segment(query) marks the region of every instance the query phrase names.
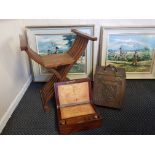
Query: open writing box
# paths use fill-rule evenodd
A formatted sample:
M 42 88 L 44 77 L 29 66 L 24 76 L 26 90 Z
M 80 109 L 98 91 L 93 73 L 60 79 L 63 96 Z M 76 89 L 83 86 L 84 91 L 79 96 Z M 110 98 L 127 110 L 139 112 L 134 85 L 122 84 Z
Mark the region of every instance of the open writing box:
M 54 84 L 56 101 L 57 106 L 58 124 L 60 134 L 68 134 L 79 131 L 84 130 L 101 127 L 101 124 L 102 120 L 100 116 L 96 111 L 94 106 L 92 102 L 91 87 L 90 81 L 87 79 L 82 79 L 78 80 L 74 80 L 65 82 L 59 82 Z

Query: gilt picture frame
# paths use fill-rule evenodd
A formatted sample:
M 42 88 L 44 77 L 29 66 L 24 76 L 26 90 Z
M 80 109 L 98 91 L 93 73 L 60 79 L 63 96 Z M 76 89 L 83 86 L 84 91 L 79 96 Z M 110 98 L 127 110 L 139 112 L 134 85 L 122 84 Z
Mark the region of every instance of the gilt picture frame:
M 31 27 L 27 27 L 26 31 L 27 33 L 28 43 L 31 48 L 36 52 L 41 55 L 46 55 L 53 54 L 57 53 L 57 54 L 66 52 L 70 49 L 74 42 L 76 35 L 70 31 L 72 30 L 70 29 L 74 28 L 85 33 L 87 33 L 90 35 L 94 35 L 94 26 L 92 25 L 81 25 L 77 26 L 55 26 Z M 92 78 L 92 72 L 93 66 L 92 62 L 93 56 L 93 42 L 88 42 L 87 48 L 79 59 L 74 65 L 67 76 L 69 79 L 73 79 L 84 78 L 88 77 Z M 48 78 L 49 80 L 51 74 L 49 74 L 47 70 L 43 67 L 39 65 L 35 62 L 31 60 L 33 76 L 34 81 L 48 81 Z
M 101 56 L 101 65 L 104 66 L 111 64 L 117 67 L 125 68 L 126 74 L 127 79 L 155 79 L 155 66 L 154 62 L 155 56 L 155 27 L 147 27 L 149 26 L 137 27 L 133 26 L 127 27 L 120 27 L 114 26 L 112 27 L 102 27 Z

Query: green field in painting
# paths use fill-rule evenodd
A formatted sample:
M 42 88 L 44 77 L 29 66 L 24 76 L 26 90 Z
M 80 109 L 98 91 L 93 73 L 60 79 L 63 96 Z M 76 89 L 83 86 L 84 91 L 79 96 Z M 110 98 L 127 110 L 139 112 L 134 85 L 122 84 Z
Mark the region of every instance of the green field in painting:
M 120 58 L 116 60 L 114 56 L 114 54 L 108 55 L 108 60 L 106 62 L 107 66 L 108 64 L 112 64 L 117 67 L 125 68 L 126 72 L 150 72 L 151 70 L 152 62 L 154 55 L 153 51 L 148 51 L 142 50 L 144 51 L 139 51 L 138 54 L 137 65 L 133 65 L 132 62 L 133 64 L 133 54 L 135 53 L 131 52 L 128 52 L 126 56 L 126 61 L 124 58 Z
M 132 65 L 132 62 L 122 61 L 109 61 L 108 60 L 107 65 L 110 64 L 111 64 L 117 67 L 125 68 L 125 71 L 128 72 L 150 72 L 151 70 L 151 65 L 152 61 L 150 60 L 148 61 L 139 61 L 137 64 L 137 66 Z

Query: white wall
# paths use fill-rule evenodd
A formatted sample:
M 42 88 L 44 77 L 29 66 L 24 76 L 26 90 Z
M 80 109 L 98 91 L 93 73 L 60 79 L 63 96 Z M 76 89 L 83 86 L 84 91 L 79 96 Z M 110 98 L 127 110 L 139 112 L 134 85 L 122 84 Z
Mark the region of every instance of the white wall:
M 3 127 L 7 121 L 10 116 L 10 115 L 18 103 L 30 81 L 30 74 L 29 65 L 28 61 L 27 56 L 24 52 L 20 52 L 19 47 L 19 37 L 18 37 L 21 32 L 20 25 L 21 27 L 21 21 L 19 20 L 3 20 L 1 21 L 0 22 L 0 132 Z
M 30 72 L 28 60 L 27 56 L 24 52 L 20 52 L 19 47 L 19 38 L 18 40 L 19 33 L 23 33 L 25 28 L 25 26 L 47 26 L 70 25 L 94 25 L 95 27 L 95 36 L 99 38 L 100 32 L 100 26 L 145 26 L 143 25 L 155 26 L 155 20 L 76 20 L 70 19 L 66 20 L 64 19 L 60 20 L 62 19 L 57 20 L 56 19 L 52 20 L 1 20 L 0 23 L 0 79 L 0 131 L 1 131 L 8 119 L 14 109 L 28 86 L 30 82 Z M 98 43 L 99 39 L 98 41 L 94 43 L 94 63 L 93 61 L 94 70 L 97 63 L 98 49 L 99 45 Z

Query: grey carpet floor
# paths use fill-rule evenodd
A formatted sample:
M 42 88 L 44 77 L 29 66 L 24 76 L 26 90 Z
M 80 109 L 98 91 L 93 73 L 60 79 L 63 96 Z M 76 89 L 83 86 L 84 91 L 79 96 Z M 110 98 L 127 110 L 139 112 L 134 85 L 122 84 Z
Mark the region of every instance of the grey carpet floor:
M 101 115 L 103 119 L 103 123 L 101 128 L 97 129 L 93 129 L 76 133 L 73 134 L 82 135 L 100 135 L 98 134 L 105 135 L 140 135 L 147 134 L 155 135 L 155 80 L 127 80 L 127 83 L 123 108 L 120 110 L 105 108 L 97 106 L 97 110 Z M 39 91 L 43 85 L 43 83 L 32 83 L 28 89 L 20 102 L 18 106 L 15 110 L 1 134 L 4 135 L 58 135 L 57 124 L 55 102 L 54 100 L 49 103 L 51 105 L 52 109 L 50 113 L 44 113 L 42 109 L 42 105 L 40 97 Z

